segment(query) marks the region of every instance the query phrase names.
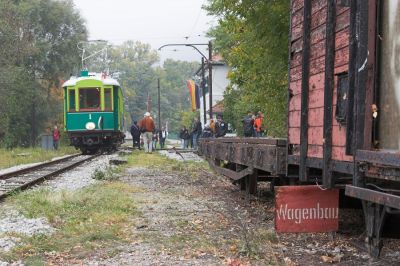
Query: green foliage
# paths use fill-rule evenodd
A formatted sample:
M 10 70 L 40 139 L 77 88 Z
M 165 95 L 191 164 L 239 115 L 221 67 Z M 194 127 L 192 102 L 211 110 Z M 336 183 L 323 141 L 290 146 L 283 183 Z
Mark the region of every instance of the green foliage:
M 199 117 L 200 115 L 199 111 L 194 112 L 192 111 L 184 111 L 182 112 L 181 113 L 181 126 L 186 126 L 186 128 L 190 130 L 191 128 L 195 117 Z
M 218 26 L 209 31 L 209 36 L 213 37 L 215 50 L 221 54 L 232 68 L 229 77 L 232 85 L 226 92 L 224 97 L 225 119 L 240 131 L 242 127 L 241 121 L 248 109 L 254 112 L 261 111 L 265 113 L 265 126 L 271 136 L 285 136 L 286 132 L 287 80 L 287 53 L 290 1 L 286 0 L 273 0 L 269 1 L 257 0 L 245 0 L 239 2 L 235 0 L 209 0 L 205 8 L 210 14 L 219 17 Z
M 73 2 L 69 0 L 37 0 L 29 1 L 25 0 L 17 1 L 5 0 L 0 2 L 0 95 L 0 144 L 7 147 L 24 146 L 34 145 L 40 132 L 46 127 L 46 123 L 63 122 L 58 120 L 62 109 L 62 102 L 57 97 L 57 93 L 53 93 L 52 89 L 59 87 L 62 78 L 70 74 L 79 61 L 79 56 L 76 52 L 76 44 L 80 41 L 86 39 L 86 29 L 80 16 L 73 7 Z

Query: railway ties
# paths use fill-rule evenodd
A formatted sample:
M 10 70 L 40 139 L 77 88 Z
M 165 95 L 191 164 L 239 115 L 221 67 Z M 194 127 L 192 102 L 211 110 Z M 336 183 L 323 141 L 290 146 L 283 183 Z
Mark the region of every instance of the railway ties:
M 56 160 L 44 163 L 12 172 L 6 174 L 0 175 L 0 199 L 3 199 L 16 191 L 25 189 L 30 187 L 49 178 L 56 176 L 98 156 L 98 154 L 90 156 L 76 154 Z

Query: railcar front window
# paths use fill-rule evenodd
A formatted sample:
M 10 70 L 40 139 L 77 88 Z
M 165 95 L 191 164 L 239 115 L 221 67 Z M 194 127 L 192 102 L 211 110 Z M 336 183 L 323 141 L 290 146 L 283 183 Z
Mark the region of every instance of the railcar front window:
M 110 110 L 108 111 L 112 110 L 112 99 L 111 90 L 110 88 L 106 88 L 104 92 L 104 96 L 105 110 Z
M 82 88 L 84 89 L 79 89 L 79 96 L 80 110 L 100 110 L 100 89 L 98 88 Z

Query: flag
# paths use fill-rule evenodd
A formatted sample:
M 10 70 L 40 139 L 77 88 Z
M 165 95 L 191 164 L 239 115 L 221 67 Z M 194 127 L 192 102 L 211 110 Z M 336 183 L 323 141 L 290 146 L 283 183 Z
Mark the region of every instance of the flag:
M 189 93 L 191 104 L 192 111 L 195 111 L 196 109 L 196 89 L 195 82 L 192 80 L 187 80 L 187 85 L 189 92 Z
M 195 87 L 195 91 L 196 105 L 196 109 L 200 109 L 200 88 L 196 83 Z

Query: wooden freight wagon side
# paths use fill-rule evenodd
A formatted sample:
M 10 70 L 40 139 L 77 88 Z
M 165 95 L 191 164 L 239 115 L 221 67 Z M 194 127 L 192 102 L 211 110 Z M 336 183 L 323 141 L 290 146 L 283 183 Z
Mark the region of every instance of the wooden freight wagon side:
M 400 73 L 398 66 L 398 38 L 392 38 L 400 33 L 400 0 L 292 0 L 290 56 L 289 64 L 290 90 L 288 114 L 288 173 L 293 176 L 297 176 L 301 182 L 309 182 L 321 178 L 324 186 L 330 188 L 337 186 L 340 181 L 346 184 L 346 195 L 361 199 L 365 217 L 367 238 L 371 254 L 378 257 L 382 245 L 381 234 L 386 215 L 396 213 L 400 208 Z
M 353 170 L 351 161 L 353 160 L 352 156 L 346 155 L 346 112 L 347 100 L 346 95 L 348 75 L 349 55 L 350 11 L 348 7 L 339 5 L 335 1 L 317 0 L 293 0 L 291 12 L 291 29 L 289 71 L 290 82 L 289 87 L 288 126 L 288 156 L 289 172 L 293 172 L 289 169 L 297 166 L 300 181 L 310 181 L 313 168 L 322 171 L 324 185 L 334 187 L 334 173 L 342 173 L 351 174 Z

